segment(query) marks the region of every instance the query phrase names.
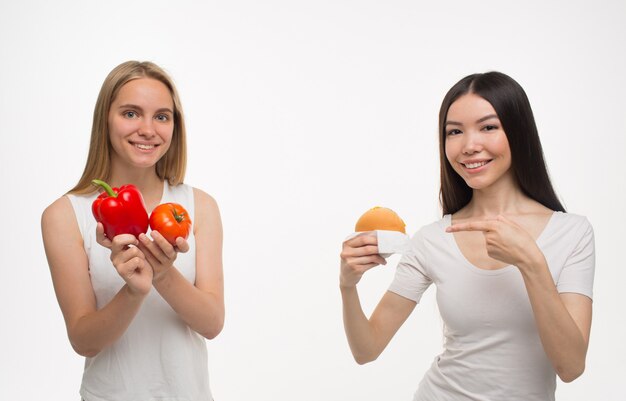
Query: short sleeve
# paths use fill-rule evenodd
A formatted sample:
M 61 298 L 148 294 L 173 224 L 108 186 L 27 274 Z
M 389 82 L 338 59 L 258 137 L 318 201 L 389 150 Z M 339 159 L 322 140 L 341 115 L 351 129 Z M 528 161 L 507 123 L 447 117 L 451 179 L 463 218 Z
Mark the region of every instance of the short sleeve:
M 593 286 L 595 267 L 595 245 L 593 228 L 586 218 L 578 231 L 581 233 L 577 244 L 567 259 L 556 284 L 557 289 L 559 293 L 569 292 L 582 294 L 592 298 L 593 294 Z
M 411 240 L 411 249 L 403 255 L 397 267 L 394 278 L 389 288 L 390 291 L 408 299 L 419 302 L 423 294 L 432 282 L 426 271 L 426 264 L 424 252 L 422 251 L 423 239 L 418 232 Z

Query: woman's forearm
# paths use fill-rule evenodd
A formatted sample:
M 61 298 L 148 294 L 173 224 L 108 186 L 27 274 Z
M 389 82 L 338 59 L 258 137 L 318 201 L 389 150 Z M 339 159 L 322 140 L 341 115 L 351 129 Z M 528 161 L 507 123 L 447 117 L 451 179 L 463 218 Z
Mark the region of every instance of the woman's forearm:
M 211 339 L 215 338 L 222 330 L 224 323 L 225 310 L 223 300 L 221 296 L 217 294 L 202 290 L 192 284 L 173 266 L 164 275 L 154 282 L 154 287 L 188 326 L 206 338 Z
M 357 363 L 362 364 L 373 361 L 378 357 L 379 353 L 375 351 L 375 341 L 370 324 L 362 309 L 356 286 L 349 287 L 341 287 L 341 292 L 343 304 L 343 314 L 344 328 L 351 351 Z
M 92 357 L 99 353 L 103 349 L 116 341 L 122 336 L 129 326 L 136 315 L 145 297 L 143 294 L 133 293 L 127 285 L 124 285 L 109 303 L 101 309 L 81 317 L 72 323 L 68 321 L 68 335 L 73 348 L 79 354 L 83 356 Z
M 566 307 L 556 288 L 544 257 L 530 266 L 520 268 L 527 290 L 540 337 L 545 351 L 560 378 L 565 382 L 573 381 L 584 372 L 588 341 L 587 334 L 579 327 Z

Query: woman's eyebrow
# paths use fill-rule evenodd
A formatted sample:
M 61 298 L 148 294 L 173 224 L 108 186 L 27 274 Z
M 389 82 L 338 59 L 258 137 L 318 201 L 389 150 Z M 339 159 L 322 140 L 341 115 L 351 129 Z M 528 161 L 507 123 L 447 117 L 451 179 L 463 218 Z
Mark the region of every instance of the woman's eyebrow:
M 484 121 L 490 120 L 493 118 L 498 119 L 498 116 L 495 114 L 489 114 L 476 120 L 476 124 L 481 123 Z M 464 124 L 456 121 L 448 120 L 445 125 L 458 125 L 462 126 Z
M 118 108 L 122 109 L 123 108 L 129 108 L 142 110 L 142 107 L 139 106 L 134 104 L 123 104 L 118 107 Z
M 128 108 L 140 110 L 144 111 L 143 110 L 143 108 L 141 106 L 133 104 L 123 104 L 118 107 L 119 109 Z M 168 112 L 174 115 L 173 110 L 169 109 L 171 108 L 165 107 L 164 108 L 160 108 L 155 112 L 159 113 L 164 112 Z
M 476 123 L 480 123 L 490 119 L 498 119 L 498 116 L 495 114 L 491 114 L 486 116 L 485 116 L 477 120 Z M 464 125 L 462 123 L 451 120 L 447 120 L 445 124 L 446 126 L 449 125 L 455 125 L 460 126 Z
M 498 116 L 495 114 L 491 114 L 486 116 L 485 116 L 476 121 L 476 123 L 480 123 L 493 118 L 498 119 Z

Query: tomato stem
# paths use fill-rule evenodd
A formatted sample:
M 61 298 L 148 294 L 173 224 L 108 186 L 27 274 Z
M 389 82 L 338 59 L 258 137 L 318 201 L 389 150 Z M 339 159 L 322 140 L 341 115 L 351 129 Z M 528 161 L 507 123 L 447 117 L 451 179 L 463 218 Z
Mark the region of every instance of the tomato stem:
M 184 220 L 185 212 L 178 214 L 175 207 L 172 207 L 171 210 L 175 219 L 178 223 L 180 223 Z
M 118 194 L 114 192 L 112 188 L 105 182 L 101 180 L 95 179 L 93 181 L 92 179 L 92 184 L 102 187 L 107 193 L 109 196 L 113 197 L 117 197 Z

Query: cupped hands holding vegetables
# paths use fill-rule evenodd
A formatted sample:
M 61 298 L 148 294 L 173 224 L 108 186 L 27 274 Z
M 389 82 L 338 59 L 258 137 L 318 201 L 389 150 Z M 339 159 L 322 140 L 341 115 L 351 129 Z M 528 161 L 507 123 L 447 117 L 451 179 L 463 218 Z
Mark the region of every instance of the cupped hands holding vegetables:
M 118 273 L 135 293 L 145 294 L 150 290 L 151 284 L 159 279 L 172 267 L 178 252 L 186 252 L 190 249 L 187 241 L 192 223 L 187 211 L 181 205 L 174 203 L 167 203 L 159 205 L 153 210 L 149 217 L 140 191 L 132 185 L 125 185 L 118 188 L 111 188 L 105 181 L 93 180 L 94 185 L 102 187 L 105 191 L 93 202 L 92 211 L 98 223 L 96 236 L 99 244 L 111 250 L 111 260 Z M 152 230 L 149 238 L 146 234 L 149 225 Z

